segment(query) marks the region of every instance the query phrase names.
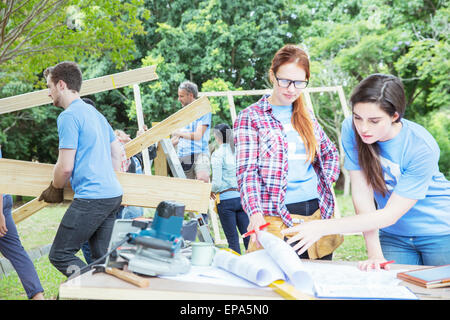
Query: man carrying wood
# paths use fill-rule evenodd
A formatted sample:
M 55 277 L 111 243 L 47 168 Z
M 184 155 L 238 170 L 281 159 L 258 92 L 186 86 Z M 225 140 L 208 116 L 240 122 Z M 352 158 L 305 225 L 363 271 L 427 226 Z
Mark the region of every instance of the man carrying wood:
M 208 113 L 181 129 L 172 134 L 172 143 L 178 147 L 178 156 L 184 171 L 188 179 L 197 179 L 208 183 L 210 175 L 209 143 L 211 120 L 211 113 Z M 178 101 L 185 107 L 197 99 L 198 93 L 197 85 L 188 81 L 181 83 L 178 89 Z
M 53 172 L 53 179 L 48 188 L 43 191 L 39 199 L 51 203 L 58 203 L 63 201 L 63 190 L 69 180 L 74 193 L 74 199 L 62 219 L 49 254 L 50 262 L 62 273 L 67 276 L 82 269 L 86 264 L 75 255 L 87 240 L 89 243 L 93 260 L 97 260 L 104 255 L 107 251 L 116 215 L 121 203 L 123 191 L 114 171 L 119 171 L 121 162 L 121 146 L 106 118 L 93 107 L 80 99 L 80 92 L 82 81 L 82 74 L 77 64 L 73 62 L 61 62 L 55 66 L 46 69 L 44 73 L 49 91 L 49 95 L 55 106 L 61 107 L 65 110 L 58 116 L 57 123 L 59 139 L 59 152 L 58 159 Z

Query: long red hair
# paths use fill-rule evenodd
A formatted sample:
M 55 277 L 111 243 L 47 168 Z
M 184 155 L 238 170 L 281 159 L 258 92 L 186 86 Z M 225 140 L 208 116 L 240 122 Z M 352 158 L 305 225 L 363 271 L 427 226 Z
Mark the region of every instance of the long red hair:
M 307 160 L 313 163 L 316 153 L 316 149 L 318 144 L 314 134 L 314 131 L 311 119 L 308 111 L 304 103 L 301 94 L 293 104 L 292 125 L 299 134 L 303 141 L 307 155 Z M 273 76 L 278 71 L 279 67 L 287 63 L 295 63 L 306 72 L 306 80 L 310 80 L 310 68 L 309 59 L 305 51 L 295 45 L 288 44 L 277 51 L 272 61 L 271 69 Z

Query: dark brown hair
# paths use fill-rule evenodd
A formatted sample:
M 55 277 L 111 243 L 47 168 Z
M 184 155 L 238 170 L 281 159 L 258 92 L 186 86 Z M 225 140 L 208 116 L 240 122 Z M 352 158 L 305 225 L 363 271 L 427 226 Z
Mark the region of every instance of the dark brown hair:
M 293 103 L 292 124 L 302 139 L 305 145 L 305 149 L 308 155 L 307 159 L 311 162 L 314 161 L 317 145 L 317 141 L 315 137 L 312 122 L 308 111 L 303 102 L 302 95 Z M 304 51 L 296 45 L 288 44 L 277 51 L 272 61 L 272 64 L 270 69 L 275 76 L 280 66 L 289 63 L 295 63 L 306 72 L 306 80 L 309 81 L 310 77 L 310 68 L 309 59 L 305 51 Z
M 220 123 L 215 126 L 214 129 L 217 133 L 220 133 L 219 138 L 220 138 L 222 143 L 228 143 L 230 146 L 233 153 L 235 152 L 235 148 L 233 135 L 233 131 L 230 127 L 230 126 L 224 123 Z
M 400 79 L 392 75 L 378 74 L 372 74 L 360 82 L 355 88 L 350 98 L 350 103 L 353 110 L 356 103 L 375 103 L 385 112 L 392 117 L 396 112 L 399 116 L 395 122 L 399 122 L 403 116 L 406 108 L 406 103 L 403 84 Z M 359 164 L 369 184 L 372 186 L 373 190 L 385 196 L 387 192 L 387 189 L 382 170 L 379 154 L 380 152 L 378 143 L 368 144 L 364 143 L 357 132 L 353 121 L 353 128 L 357 142 L 358 156 Z
M 47 68 L 44 72 L 44 77 L 46 78 L 51 75 L 51 80 L 55 85 L 61 80 L 65 82 L 69 90 L 73 90 L 79 93 L 81 89 L 82 81 L 82 74 L 80 69 L 75 62 L 65 61 L 58 64 L 52 67 Z

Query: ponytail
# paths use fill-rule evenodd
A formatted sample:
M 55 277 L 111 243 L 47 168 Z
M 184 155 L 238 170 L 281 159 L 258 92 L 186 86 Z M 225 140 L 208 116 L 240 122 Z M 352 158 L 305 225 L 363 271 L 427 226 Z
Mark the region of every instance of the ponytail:
M 313 162 L 316 154 L 316 150 L 318 143 L 315 136 L 311 118 L 308 111 L 303 102 L 302 95 L 300 95 L 298 99 L 293 103 L 292 124 L 294 128 L 299 134 L 304 144 L 307 155 L 307 161 Z

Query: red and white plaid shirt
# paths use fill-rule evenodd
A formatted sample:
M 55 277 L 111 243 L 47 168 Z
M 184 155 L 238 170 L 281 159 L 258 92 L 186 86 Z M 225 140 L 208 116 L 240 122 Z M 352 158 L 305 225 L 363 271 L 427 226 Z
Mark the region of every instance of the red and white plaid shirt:
M 123 172 L 127 172 L 128 169 L 131 163 L 130 159 L 128 159 L 126 155 L 126 151 L 122 142 L 121 144 L 121 167 L 120 171 Z
M 245 212 L 250 216 L 258 212 L 272 216 L 280 216 L 285 225 L 289 227 L 293 226 L 292 219 L 285 205 L 285 199 L 288 181 L 288 144 L 281 123 L 273 117 L 271 107 L 268 101 L 269 95 L 265 95 L 256 103 L 248 107 L 240 112 L 234 124 L 234 138 L 236 149 L 236 160 L 238 187 L 240 191 L 242 205 Z M 319 205 L 322 219 L 327 219 L 332 217 L 335 205 L 332 190 L 332 183 L 336 181 L 340 173 L 338 152 L 335 146 L 327 136 L 317 121 L 314 114 L 310 112 L 315 135 L 319 145 L 316 156 L 312 164 L 318 178 Z

